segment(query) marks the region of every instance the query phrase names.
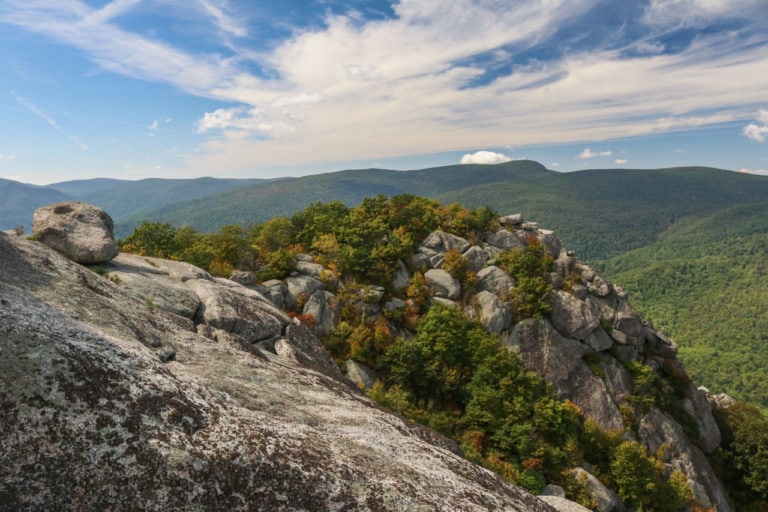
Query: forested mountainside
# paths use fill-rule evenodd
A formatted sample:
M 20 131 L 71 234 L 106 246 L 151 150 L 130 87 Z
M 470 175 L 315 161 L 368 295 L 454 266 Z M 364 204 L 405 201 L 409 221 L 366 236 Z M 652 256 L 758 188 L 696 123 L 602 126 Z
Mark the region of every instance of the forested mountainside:
M 317 202 L 341 201 L 348 206 L 356 206 L 366 197 L 382 194 L 392 196 L 405 193 L 431 197 L 438 194 L 461 190 L 482 183 L 500 183 L 508 181 L 515 183 L 535 182 L 555 173 L 547 170 L 541 164 L 531 161 L 518 161 L 497 165 L 457 165 L 410 171 L 397 171 L 381 169 L 348 170 L 273 182 L 257 186 L 243 187 L 229 193 L 216 194 L 202 200 L 172 204 L 142 216 L 136 215 L 123 219 L 125 226 L 118 230 L 119 236 L 126 234 L 143 220 L 161 221 L 180 226 L 188 225 L 202 231 L 214 231 L 228 224 L 248 225 L 254 222 L 262 222 L 277 216 L 288 216 Z
M 190 227 L 199 232 L 211 232 L 233 223 L 247 227 L 280 215 L 289 216 L 314 202 L 340 200 L 347 206 L 356 206 L 368 195 L 414 193 L 435 197 L 447 205 L 455 200 L 468 207 L 488 206 L 497 211 L 520 211 L 555 230 L 568 248 L 608 277 L 634 291 L 637 305 L 683 347 L 681 355 L 702 384 L 763 405 L 768 401 L 758 360 L 748 355 L 764 350 L 765 328 L 760 309 L 762 289 L 753 269 L 766 265 L 767 253 L 748 249 L 749 243 L 730 239 L 728 252 L 712 246 L 705 237 L 741 226 L 756 226 L 750 236 L 758 236 L 768 217 L 762 205 L 768 195 L 768 178 L 700 167 L 650 170 L 591 170 L 568 173 L 552 172 L 535 162 L 517 161 L 493 166 L 451 166 L 417 171 L 357 170 L 244 186 L 245 180 L 148 180 L 124 183 L 119 180 L 89 180 L 51 185 L 69 194 L 79 191 L 111 212 L 137 209 L 125 215 L 115 215 L 117 235 L 124 238 L 144 219 Z M 45 200 L 62 200 L 62 195 L 49 196 L 49 188 L 23 187 L 0 202 L 0 219 L 8 219 L 7 228 L 30 223 L 25 214 Z M 656 253 L 655 243 L 666 229 L 675 234 L 678 225 L 698 234 L 683 241 L 665 234 L 664 245 L 677 254 L 677 263 L 641 260 Z M 624 268 L 622 253 L 648 247 L 633 254 L 633 275 L 614 274 Z M 719 319 L 716 329 L 702 329 L 694 319 L 703 314 Z M 730 294 L 725 286 L 708 286 L 727 274 L 739 292 Z M 203 194 L 207 186 L 233 187 L 219 194 Z M 662 268 L 684 264 L 685 271 L 662 272 Z M 197 194 L 195 201 L 178 203 L 188 192 Z M 641 292 L 635 284 L 641 277 L 650 281 Z M 732 251 L 749 250 L 749 263 Z M 717 256 L 717 265 L 705 264 L 706 256 Z M 701 220 L 723 218 L 721 226 Z M 168 205 L 150 214 L 146 208 Z M 655 269 L 640 275 L 652 263 Z M 663 295 L 652 291 L 665 286 Z
M 25 226 L 28 230 L 34 209 L 42 205 L 70 199 L 67 195 L 61 192 L 43 187 L 24 184 L 0 178 L 0 219 L 2 225 L 1 229 L 11 229 Z
M 673 336 L 681 345 L 680 356 L 696 380 L 714 389 L 725 390 L 743 399 L 768 407 L 768 384 L 766 364 L 768 360 L 768 287 L 765 282 L 768 271 L 768 202 L 760 202 L 731 207 L 706 215 L 683 218 L 662 233 L 657 241 L 647 246 L 608 260 L 604 267 L 605 273 L 624 286 L 631 293 L 635 306 L 659 328 Z
M 245 228 L 230 226 L 210 236 L 160 223 L 145 223 L 122 242 L 125 250 L 189 261 L 249 286 L 315 329 L 338 364 L 377 401 L 456 440 L 467 457 L 538 494 L 546 484 L 559 486 L 569 498 L 600 511 L 625 506 L 631 510 L 680 510 L 714 506 L 719 510 L 760 510 L 765 506 L 761 457 L 768 425 L 758 410 L 698 391 L 676 357 L 677 346 L 635 313 L 624 292 L 564 250 L 554 234 L 516 216 L 499 217 L 486 207 L 471 210 L 409 195 L 369 198 L 353 209 L 339 202 L 315 204 L 302 211 Z M 107 276 L 131 286 L 128 275 L 104 269 Z M 148 294 L 145 299 L 159 305 L 164 298 Z

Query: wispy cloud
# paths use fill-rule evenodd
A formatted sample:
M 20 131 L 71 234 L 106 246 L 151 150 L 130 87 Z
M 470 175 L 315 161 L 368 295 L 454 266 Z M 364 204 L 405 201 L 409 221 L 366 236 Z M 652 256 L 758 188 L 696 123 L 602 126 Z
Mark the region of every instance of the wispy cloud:
M 628 163 L 628 160 L 622 158 L 618 158 L 613 162 L 618 165 L 623 165 Z
M 0 154 L 0 163 L 8 162 L 12 161 L 16 158 L 16 154 L 5 155 L 1 153 Z
M 608 150 L 602 151 L 594 151 L 589 148 L 585 148 L 582 152 L 575 156 L 576 159 L 584 160 L 597 158 L 602 157 L 609 157 L 612 155 L 612 151 Z
M 60 127 L 56 120 L 44 112 L 32 102 L 12 91 L 11 94 L 18 103 L 29 110 L 44 121 L 57 132 L 69 139 L 72 142 L 83 150 L 88 152 L 88 146 L 84 143 L 76 136 L 69 133 Z
M 247 30 L 238 20 L 227 12 L 228 8 L 227 3 L 220 0 L 214 3 L 206 0 L 198 0 L 198 4 L 214 19 L 219 29 L 226 34 L 237 37 L 243 37 L 247 35 Z
M 740 18 L 749 16 L 762 6 L 762 0 L 650 0 L 645 10 L 644 19 L 648 23 L 666 26 L 682 25 L 687 26 L 693 26 L 716 19 Z

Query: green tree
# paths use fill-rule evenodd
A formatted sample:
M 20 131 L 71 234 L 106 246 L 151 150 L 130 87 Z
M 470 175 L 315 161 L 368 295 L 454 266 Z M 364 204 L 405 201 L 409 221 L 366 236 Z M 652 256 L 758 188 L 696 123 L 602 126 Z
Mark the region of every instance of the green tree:
M 398 339 L 383 357 L 383 366 L 390 384 L 398 384 L 412 391 L 416 399 L 429 400 L 455 407 L 462 407 L 467 399 L 467 386 L 472 377 L 474 370 L 485 355 L 493 353 L 498 343 L 495 338 L 487 334 L 480 325 L 465 318 L 459 310 L 435 303 L 419 323 L 415 337 L 411 339 Z
M 552 286 L 546 282 L 544 278 L 547 273 L 553 270 L 554 260 L 547 254 L 544 246 L 534 237 L 529 237 L 525 248 L 511 250 L 500 254 L 500 266 L 515 278 L 515 287 L 511 290 L 510 298 L 517 320 L 528 318 L 543 318 L 549 311 L 551 307 L 547 301 L 548 294 L 552 291 Z
M 751 502 L 757 499 L 768 500 L 768 420 L 758 408 L 748 404 L 738 403 L 725 409 L 719 410 L 717 414 L 718 423 L 723 434 L 722 453 L 725 463 L 731 467 L 725 472 L 731 483 L 741 488 L 742 502 Z
M 164 258 L 171 258 L 176 255 L 179 248 L 177 238 L 176 240 L 177 229 L 169 224 L 157 222 L 143 221 L 131 234 L 121 241 L 120 245 L 126 251 L 146 256 Z

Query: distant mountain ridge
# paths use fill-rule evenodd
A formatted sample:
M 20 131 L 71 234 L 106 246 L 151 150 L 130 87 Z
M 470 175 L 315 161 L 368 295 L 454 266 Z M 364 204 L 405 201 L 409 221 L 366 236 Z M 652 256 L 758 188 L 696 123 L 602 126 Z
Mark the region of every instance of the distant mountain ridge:
M 630 291 L 640 311 L 654 320 L 682 346 L 681 357 L 702 384 L 768 406 L 768 389 L 763 385 L 765 374 L 751 354 L 763 352 L 766 322 L 759 304 L 768 304 L 768 297 L 758 286 L 768 264 L 768 251 L 759 250 L 768 229 L 768 177 L 703 167 L 688 167 L 648 170 L 606 169 L 559 173 L 532 161 L 515 161 L 497 165 L 458 165 L 411 171 L 376 169 L 352 170 L 280 180 L 218 180 L 210 177 L 193 180 L 143 180 L 138 182 L 104 179 L 67 182 L 41 187 L 0 179 L 0 230 L 22 225 L 29 231 L 33 209 L 44 204 L 71 199 L 85 200 L 106 209 L 115 219 L 117 238 L 123 238 L 144 220 L 167 222 L 176 226 L 188 225 L 205 233 L 229 224 L 251 225 L 278 216 L 289 216 L 313 203 L 339 200 L 352 207 L 368 196 L 407 194 L 426 196 L 447 204 L 455 201 L 469 208 L 487 206 L 501 213 L 519 212 L 554 230 L 567 248 Z M 718 329 L 701 329 L 699 317 L 718 318 Z M 733 232 L 740 226 L 751 226 L 749 233 Z M 727 294 L 726 281 L 737 291 Z M 666 291 L 656 286 L 665 282 Z
M 255 222 L 262 222 L 277 216 L 289 216 L 313 203 L 339 200 L 350 206 L 358 205 L 365 197 L 381 194 L 392 196 L 405 193 L 430 197 L 463 190 L 481 184 L 506 182 L 521 183 L 532 183 L 556 173 L 533 161 L 515 161 L 497 165 L 456 165 L 409 171 L 400 171 L 381 169 L 347 170 L 255 185 L 221 193 L 197 200 L 170 204 L 151 212 L 144 219 L 138 215 L 127 216 L 123 221 L 131 230 L 146 218 L 178 225 L 189 225 L 201 231 L 212 231 L 229 224 L 249 225 Z
M 195 199 L 245 186 L 251 186 L 270 181 L 261 179 L 223 179 L 205 177 L 193 179 L 166 179 L 152 178 L 136 181 L 106 178 L 65 181 L 43 186 L 31 185 L 9 180 L 0 180 L 0 229 L 8 229 L 18 226 L 30 227 L 34 210 L 43 205 L 68 200 L 85 201 L 109 211 L 119 226 L 121 217 L 128 215 L 138 215 L 176 202 Z

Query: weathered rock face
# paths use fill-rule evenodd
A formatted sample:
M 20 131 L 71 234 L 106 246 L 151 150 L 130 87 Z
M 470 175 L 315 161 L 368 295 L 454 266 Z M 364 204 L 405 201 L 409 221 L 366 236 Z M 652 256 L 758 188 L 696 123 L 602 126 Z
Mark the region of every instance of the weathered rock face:
M 662 446 L 666 447 L 668 464 L 671 468 L 681 471 L 688 479 L 688 485 L 693 491 L 695 499 L 705 507 L 716 506 L 718 511 L 727 512 L 731 510 L 722 484 L 717 478 L 711 466 L 701 450 L 692 444 L 684 433 L 682 427 L 669 416 L 653 406 L 650 411 L 642 420 L 638 429 L 641 438 L 652 453 Z
M 36 239 L 63 254 L 68 258 L 78 263 L 89 264 L 103 263 L 115 257 L 120 252 L 113 236 L 113 222 L 110 216 L 100 208 L 81 202 L 63 202 L 38 208 L 34 213 L 32 227 L 33 235 Z
M 336 299 L 335 295 L 330 292 L 322 290 L 318 290 L 310 296 L 303 308 L 304 315 L 311 315 L 315 322 L 315 332 L 321 336 L 327 336 L 339 322 L 341 316 L 340 305 Z
M 581 408 L 585 415 L 592 418 L 606 431 L 624 429 L 624 423 L 619 410 L 603 380 L 593 374 L 582 358 L 589 352 L 588 347 L 576 340 L 564 337 L 546 320 L 529 319 L 519 323 L 515 326 L 507 343 L 509 349 L 519 354 L 526 368 L 539 374 L 556 389 L 559 398 L 563 399 L 568 398 Z
M 618 512 L 624 510 L 624 505 L 618 496 L 612 491 L 602 484 L 599 479 L 584 469 L 577 466 L 573 471 L 574 476 L 579 480 L 585 483 L 586 492 L 595 505 L 595 512 Z
M 116 262 L 114 272 L 126 275 L 131 263 L 138 278 L 190 289 L 205 308 L 191 318 L 175 313 L 172 299 L 164 310 L 130 294 L 131 290 L 97 275 L 37 243 L 0 235 L 0 416 L 0 498 L 5 510 L 468 510 L 553 511 L 547 504 L 453 453 L 456 446 L 438 434 L 379 409 L 339 374 L 313 334 L 306 328 L 289 321 L 257 293 L 237 285 L 211 280 L 193 268 L 163 268 L 162 260 Z M 261 333 L 279 334 L 273 352 L 253 347 Z
M 512 314 L 510 308 L 493 293 L 486 291 L 482 291 L 475 295 L 475 308 L 471 311 L 478 316 L 480 321 L 488 332 L 492 334 L 499 334 L 509 328 L 512 320 Z

